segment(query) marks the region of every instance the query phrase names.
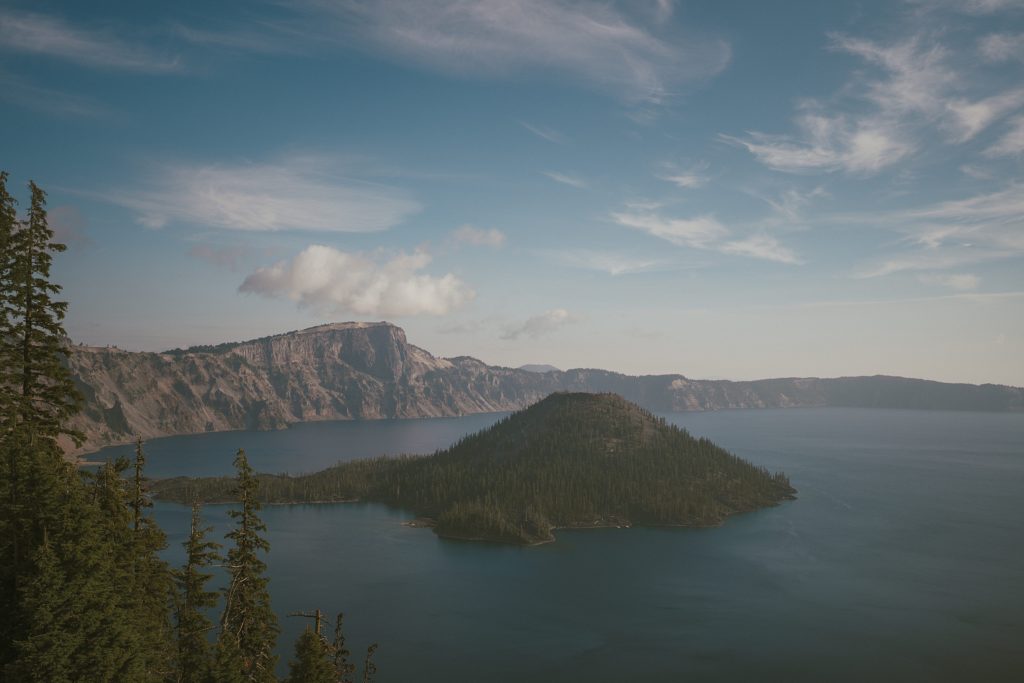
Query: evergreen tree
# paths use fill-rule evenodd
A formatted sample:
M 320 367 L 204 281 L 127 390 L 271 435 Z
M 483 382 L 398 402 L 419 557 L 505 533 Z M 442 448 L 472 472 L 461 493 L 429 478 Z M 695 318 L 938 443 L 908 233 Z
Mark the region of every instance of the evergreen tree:
M 321 636 L 311 628 L 307 628 L 297 640 L 295 648 L 295 659 L 289 663 L 290 669 L 288 683 L 337 683 L 338 677 L 332 662 L 328 645 Z
M 213 626 L 204 611 L 216 605 L 218 593 L 206 590 L 206 585 L 213 574 L 203 571 L 221 559 L 217 552 L 219 544 L 206 540 L 206 534 L 213 529 L 202 526 L 199 503 L 193 503 L 189 537 L 184 544 L 186 551 L 186 564 L 176 575 L 180 598 L 178 606 L 176 623 L 178 655 L 177 662 L 179 683 L 204 683 L 209 680 L 213 656 L 206 636 Z
M 28 216 L 10 236 L 7 255 L 10 289 L 4 299 L 9 336 L 0 341 L 0 358 L 6 368 L 2 383 L 20 387 L 19 418 L 22 426 L 30 428 L 38 440 L 53 440 L 63 433 L 80 440 L 81 434 L 68 428 L 67 420 L 79 410 L 81 398 L 75 387 L 69 371 L 62 362 L 68 341 L 62 324 L 67 308 L 67 302 L 53 300 L 52 296 L 60 293 L 61 287 L 49 281 L 53 254 L 65 251 L 67 246 L 53 241 L 53 231 L 49 228 L 45 206 L 46 194 L 30 181 L 31 198 Z
M 253 680 L 246 671 L 246 665 L 237 640 L 232 632 L 222 632 L 216 643 L 212 676 L 212 680 L 216 683 L 248 683 Z
M 224 649 L 229 653 L 237 645 L 245 680 L 253 683 L 274 680 L 273 670 L 277 659 L 273 652 L 279 630 L 276 617 L 271 607 L 265 574 L 266 566 L 258 555 L 269 551 L 269 544 L 261 534 L 266 531 L 266 527 L 257 514 L 261 507 L 258 501 L 258 482 L 243 450 L 239 450 L 234 461 L 237 473 L 237 485 L 235 492 L 241 507 L 228 513 L 236 522 L 236 527 L 225 536 L 234 543 L 228 552 L 229 583 L 225 591 L 225 605 L 221 620 L 221 638 L 231 638 Z
M 36 553 L 35 560 L 36 574 L 24 591 L 28 597 L 24 605 L 27 617 L 27 636 L 20 646 L 19 658 L 12 679 L 53 683 L 69 683 L 74 680 L 73 661 L 75 652 L 81 645 L 81 634 L 68 623 L 75 618 L 73 607 L 68 604 L 65 588 L 66 579 L 57 557 L 48 541 L 44 541 Z
M 11 335 L 9 324 L 9 310 L 12 303 L 13 291 L 11 279 L 11 272 L 13 264 L 13 251 L 11 244 L 17 225 L 16 201 L 7 189 L 8 173 L 0 170 L 0 340 L 9 339 Z M 4 424 L 0 436 L 0 448 L 6 443 L 8 431 L 13 425 L 9 408 L 13 405 L 15 393 L 13 389 L 12 378 L 5 373 L 0 373 L 0 390 L 0 423 Z
M 334 638 L 332 646 L 332 655 L 333 663 L 336 674 L 336 680 L 340 683 L 353 683 L 353 677 L 356 666 L 349 661 L 351 654 L 346 647 L 346 641 L 343 630 L 343 613 L 339 612 L 335 620 Z
M 153 506 L 147 495 L 143 473 L 145 462 L 143 443 L 140 437 L 136 443 L 128 505 L 131 515 L 131 600 L 128 606 L 141 640 L 140 652 L 144 660 L 145 680 L 157 682 L 166 679 L 172 670 L 174 651 L 174 635 L 169 613 L 173 595 L 173 576 L 170 568 L 159 555 L 167 546 L 166 537 L 153 518 L 144 511 Z
M 0 480 L 0 667 L 11 663 L 17 654 L 14 644 L 26 640 L 32 616 L 25 608 L 37 597 L 28 583 L 39 574 L 34 563 L 47 555 L 38 552 L 48 531 L 57 535 L 75 486 L 81 484 L 64 461 L 56 440 L 62 433 L 76 439 L 80 436 L 65 423 L 78 408 L 80 398 L 62 361 L 67 341 L 62 325 L 67 303 L 52 300 L 61 288 L 49 281 L 52 252 L 64 251 L 65 246 L 52 241 L 53 235 L 47 224 L 44 192 L 31 182 L 31 203 L 26 221 L 17 221 L 13 201 L 6 188 L 7 173 L 0 173 L 0 368 L 0 438 L 4 475 Z M 61 540 L 54 538 L 51 550 L 60 559 Z
M 377 667 L 373 660 L 373 657 L 378 647 L 377 642 L 368 646 L 364 662 L 364 670 L 363 672 L 362 683 L 372 683 L 373 680 L 377 671 Z

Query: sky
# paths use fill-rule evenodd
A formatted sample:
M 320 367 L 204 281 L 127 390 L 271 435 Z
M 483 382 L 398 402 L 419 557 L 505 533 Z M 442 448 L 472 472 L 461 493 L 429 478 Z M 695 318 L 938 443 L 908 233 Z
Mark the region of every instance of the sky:
M 470 355 L 499 366 L 532 363 L 730 379 L 888 374 L 961 382 L 1024 384 L 1024 0 L 916 0 L 804 2 L 525 0 L 273 0 L 85 3 L 0 1 L 0 162 L 24 207 L 29 178 L 48 191 L 50 224 L 70 249 L 56 258 L 53 274 L 71 305 L 65 325 L 74 342 L 149 351 L 247 339 L 334 321 L 389 321 L 405 328 L 409 341 L 440 356 Z

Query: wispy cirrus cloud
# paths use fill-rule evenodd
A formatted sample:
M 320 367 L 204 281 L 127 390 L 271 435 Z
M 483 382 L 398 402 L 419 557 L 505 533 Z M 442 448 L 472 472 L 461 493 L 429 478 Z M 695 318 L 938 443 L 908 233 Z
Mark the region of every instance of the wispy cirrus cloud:
M 1024 9 L 1024 0 L 908 0 L 909 4 L 917 5 L 925 11 L 933 11 L 942 10 L 977 16 L 984 16 L 1017 9 Z
M 314 157 L 291 157 L 275 163 L 215 164 L 178 164 L 162 167 L 144 188 L 133 190 L 116 190 L 102 193 L 102 198 L 138 212 L 138 221 L 145 227 L 159 229 L 173 221 L 195 226 L 248 231 L 275 231 L 296 230 L 326 232 L 371 232 L 389 229 L 420 209 L 420 205 L 401 190 L 388 186 L 353 179 L 329 159 Z
M 646 233 L 682 247 L 707 248 L 729 235 L 729 231 L 711 214 L 690 218 L 667 218 L 653 211 L 643 212 L 632 211 L 612 213 L 611 217 L 619 225 Z
M 171 72 L 180 70 L 182 65 L 178 59 L 160 56 L 147 47 L 127 43 L 106 32 L 94 31 L 71 25 L 61 18 L 44 14 L 0 9 L 0 49 L 11 51 L 48 56 L 91 67 L 151 73 Z
M 889 45 L 833 33 L 830 45 L 833 50 L 856 56 L 877 71 L 858 75 L 842 90 L 838 101 L 829 105 L 817 100 L 803 100 L 795 120 L 797 135 L 781 135 L 749 130 L 745 136 L 720 135 L 721 139 L 746 149 L 765 165 L 775 170 L 797 173 L 842 171 L 865 175 L 875 173 L 908 157 L 919 149 L 925 128 L 934 128 L 941 132 L 947 144 L 961 144 L 973 139 L 995 122 L 1024 105 L 1024 88 L 1011 88 L 981 97 L 971 95 L 972 81 L 958 68 L 954 67 L 950 52 L 933 38 L 919 35 Z
M 696 189 L 704 186 L 710 181 L 710 177 L 706 173 L 709 167 L 707 162 L 702 161 L 688 167 L 682 168 L 674 164 L 664 164 L 665 171 L 657 177 L 665 181 L 673 184 L 682 189 Z
M 271 298 L 287 298 L 301 306 L 327 313 L 341 313 L 370 316 L 443 315 L 464 305 L 475 297 L 475 292 L 451 272 L 438 277 L 420 272 L 433 260 L 428 253 L 420 250 L 410 254 L 399 254 L 382 260 L 365 254 L 345 252 L 325 245 L 311 245 L 294 257 L 257 270 L 248 276 L 239 288 L 241 293 L 251 293 Z
M 103 118 L 110 116 L 112 112 L 106 107 L 89 97 L 34 85 L 0 70 L 0 99 L 15 105 L 57 117 Z
M 804 263 L 793 250 L 785 246 L 775 237 L 764 233 L 758 233 L 742 239 L 723 242 L 717 249 L 723 253 L 745 256 L 753 258 L 787 264 L 796 265 Z
M 618 276 L 646 272 L 666 267 L 666 262 L 658 259 L 630 257 L 619 252 L 605 251 L 589 249 L 567 249 L 565 250 L 545 250 L 538 252 L 544 257 L 559 265 L 568 267 L 601 272 L 614 276 Z
M 560 132 L 550 127 L 542 126 L 520 121 L 520 125 L 525 129 L 536 136 L 549 142 L 557 144 L 564 144 L 566 140 L 565 136 Z
M 986 60 L 996 63 L 1014 60 L 1019 61 L 1024 61 L 1024 33 L 994 33 L 983 37 L 979 42 L 979 51 Z
M 580 318 L 563 308 L 557 308 L 529 318 L 521 323 L 507 326 L 500 338 L 507 340 L 514 340 L 524 336 L 535 338 L 551 334 L 568 325 L 577 322 Z
M 971 291 L 977 289 L 980 284 L 980 278 L 975 275 L 967 273 L 955 273 L 953 274 L 923 274 L 917 277 L 921 282 L 925 284 L 942 286 L 957 291 Z
M 547 76 L 558 73 L 633 101 L 660 102 L 678 83 L 717 75 L 730 60 L 730 48 L 726 42 L 693 34 L 661 37 L 654 30 L 659 21 L 648 27 L 617 10 L 613 4 L 592 0 L 422 0 L 410 3 L 404 0 L 306 0 L 300 5 L 318 14 L 320 26 L 335 33 L 337 39 L 419 66 L 457 75 L 500 76 L 526 72 Z
M 544 171 L 543 174 L 550 179 L 558 183 L 570 186 L 579 189 L 588 189 L 589 185 L 585 180 L 577 176 L 569 174 L 553 171 Z
M 1024 116 L 1018 116 L 1009 121 L 1009 129 L 993 144 L 986 149 L 984 154 L 989 157 L 1020 156 L 1024 155 Z
M 1002 190 L 900 211 L 857 214 L 841 217 L 840 220 L 891 230 L 903 236 L 900 248 L 878 259 L 862 264 L 855 273 L 859 277 L 878 277 L 906 271 L 931 271 L 954 270 L 985 262 L 1024 257 L 1024 186 L 1012 184 Z
M 748 257 L 794 265 L 804 263 L 793 250 L 780 243 L 775 237 L 761 231 L 738 238 L 734 237 L 732 231 L 718 221 L 714 216 L 709 214 L 690 218 L 668 218 L 653 210 L 643 211 L 616 212 L 611 215 L 612 220 L 621 226 L 641 231 L 679 246 Z
M 495 248 L 499 248 L 505 245 L 506 239 L 505 233 L 496 228 L 483 229 L 468 224 L 460 227 L 451 233 L 451 239 L 457 243 L 468 244 L 474 246 L 485 246 Z

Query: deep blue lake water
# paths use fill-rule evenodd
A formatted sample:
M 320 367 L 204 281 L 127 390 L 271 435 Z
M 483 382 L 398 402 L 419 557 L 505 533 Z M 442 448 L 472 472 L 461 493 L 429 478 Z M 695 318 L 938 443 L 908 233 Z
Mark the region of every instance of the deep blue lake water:
M 733 518 L 718 529 L 635 529 L 558 532 L 556 544 L 524 548 L 440 540 L 429 531 L 400 525 L 410 515 L 375 504 L 280 506 L 263 509 L 272 549 L 268 560 L 274 604 L 281 621 L 282 672 L 304 620 L 283 616 L 297 610 L 344 611 L 352 650 L 378 641 L 379 681 L 581 681 L 780 680 L 1023 681 L 1024 670 L 1024 414 L 838 409 L 792 409 L 673 414 L 665 417 L 760 465 L 785 471 L 798 491 L 798 501 Z M 430 452 L 498 420 L 499 414 L 452 419 L 317 423 L 271 433 L 236 432 L 161 439 L 147 444 L 151 476 L 230 473 L 234 450 L 243 446 L 259 471 L 311 472 L 342 460 L 388 453 Z M 159 503 L 155 513 L 170 539 L 169 559 L 178 564 L 190 514 L 183 506 Z M 221 534 L 227 527 L 226 506 L 208 506 L 204 514 Z M 130 452 L 130 448 L 104 450 L 99 457 Z

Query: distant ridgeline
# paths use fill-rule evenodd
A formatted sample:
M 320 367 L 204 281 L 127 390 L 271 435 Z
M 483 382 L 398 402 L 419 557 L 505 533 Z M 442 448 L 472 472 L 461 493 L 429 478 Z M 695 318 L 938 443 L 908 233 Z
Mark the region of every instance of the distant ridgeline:
M 109 444 L 181 434 L 244 429 L 279 429 L 295 423 L 323 420 L 439 417 L 522 409 L 555 391 L 616 393 L 654 412 L 745 408 L 776 408 L 826 406 L 960 410 L 1024 410 L 1024 389 L 1007 386 L 951 384 L 893 377 L 789 378 L 741 382 L 690 379 L 681 375 L 630 376 L 598 369 L 559 370 L 550 366 L 527 366 L 517 369 L 489 365 L 470 357 L 440 358 L 408 342 L 402 329 L 386 323 L 336 323 L 248 341 L 157 353 L 79 346 L 70 347 L 67 364 L 86 404 L 71 425 L 83 433 L 86 441 L 79 450 L 66 443 L 69 453 L 89 452 Z
M 767 507 L 795 496 L 787 476 L 754 466 L 703 438 L 699 439 L 614 394 L 557 393 L 431 456 L 382 457 L 345 463 L 305 476 L 259 475 L 259 496 L 266 503 L 373 501 L 407 509 L 430 520 L 439 536 L 524 544 L 552 541 L 552 528 L 646 525 L 714 526 L 731 514 Z M 161 499 L 182 502 L 226 502 L 232 500 L 233 478 L 176 478 L 155 482 L 152 493 Z

